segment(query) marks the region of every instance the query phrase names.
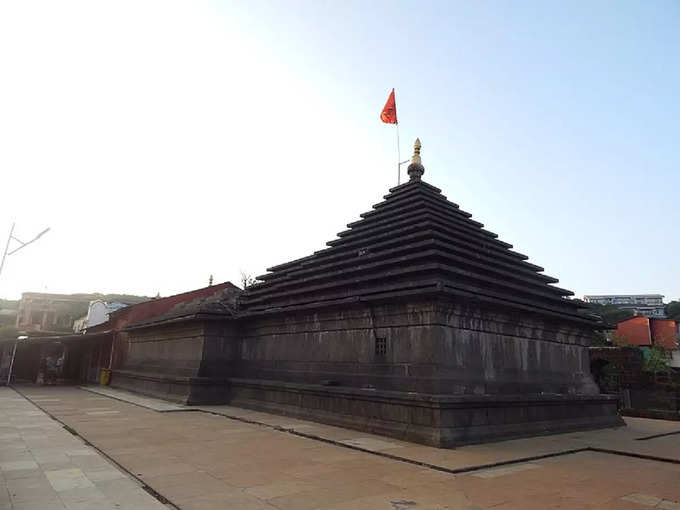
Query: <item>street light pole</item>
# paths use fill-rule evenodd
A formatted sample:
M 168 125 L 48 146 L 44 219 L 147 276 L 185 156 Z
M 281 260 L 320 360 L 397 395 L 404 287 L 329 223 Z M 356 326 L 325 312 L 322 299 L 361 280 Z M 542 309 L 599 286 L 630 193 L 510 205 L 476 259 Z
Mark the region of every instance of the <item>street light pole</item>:
M 15 223 L 13 223 L 9 234 L 0 264 L 0 276 L 7 257 L 15 253 L 21 249 L 34 242 L 37 240 L 50 230 L 49 227 L 38 234 L 34 238 L 27 242 L 24 242 L 14 236 Z M 18 337 L 15 341 L 12 353 L 6 385 L 9 386 L 11 381 L 12 373 L 14 366 L 18 343 L 20 338 L 26 338 L 24 337 Z M 13 240 L 21 245 L 11 251 L 9 250 L 12 239 Z
M 10 386 L 16 353 L 19 340 L 18 337 L 15 341 L 13 349 L 11 358 L 7 377 L 6 386 Z
M 2 270 L 4 266 L 5 260 L 7 256 L 11 240 L 13 237 L 13 233 L 15 225 L 15 223 L 13 223 L 11 228 L 10 231 L 5 248 L 2 259 L 0 262 L 0 275 L 2 272 Z
M 13 223 L 8 237 L 2 259 L 0 262 L 0 274 L 1 274 L 7 257 L 15 253 L 21 249 L 36 241 L 51 229 L 49 228 L 45 229 L 28 242 L 23 242 L 13 235 L 14 231 L 15 224 Z M 9 249 L 12 240 L 13 240 L 21 245 L 9 252 Z

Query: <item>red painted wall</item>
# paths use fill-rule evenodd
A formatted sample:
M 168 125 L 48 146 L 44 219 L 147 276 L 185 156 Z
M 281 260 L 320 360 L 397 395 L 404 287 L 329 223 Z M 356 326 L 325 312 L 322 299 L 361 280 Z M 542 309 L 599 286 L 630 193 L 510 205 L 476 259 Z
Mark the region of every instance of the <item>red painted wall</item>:
M 191 301 L 198 298 L 211 296 L 225 288 L 229 287 L 238 288 L 229 282 L 219 284 L 159 299 L 154 299 L 120 309 L 112 313 L 108 327 L 117 331 L 122 329 L 130 324 L 164 314 L 178 304 Z
M 677 324 L 675 320 L 669 319 L 651 319 L 651 332 L 654 345 L 660 346 L 666 349 L 674 350 L 678 348 L 677 340 L 678 336 L 677 331 Z
M 615 332 L 618 336 L 625 340 L 626 344 L 633 345 L 647 346 L 652 345 L 651 339 L 650 319 L 642 316 L 636 316 L 618 323 Z

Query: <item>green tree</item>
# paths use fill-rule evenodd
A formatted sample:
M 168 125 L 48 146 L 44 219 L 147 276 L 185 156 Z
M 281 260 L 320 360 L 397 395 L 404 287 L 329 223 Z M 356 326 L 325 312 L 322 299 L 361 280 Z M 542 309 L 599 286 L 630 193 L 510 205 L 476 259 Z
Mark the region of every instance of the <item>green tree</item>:
M 670 301 L 665 307 L 665 313 L 667 317 L 675 320 L 680 322 L 680 301 Z
M 593 334 L 591 347 L 604 347 L 611 346 L 606 332 L 601 331 L 597 331 Z
M 669 370 L 668 363 L 668 359 L 664 348 L 656 346 L 654 346 L 649 349 L 649 356 L 644 360 L 643 370 L 654 373 L 665 372 Z
M 586 308 L 588 312 L 601 316 L 603 321 L 609 324 L 616 324 L 616 323 L 634 316 L 633 311 L 622 309 L 612 305 L 604 305 L 593 303 L 588 303 Z
M 610 334 L 609 332 L 609 339 L 613 345 L 614 345 L 618 347 L 625 347 L 630 345 L 626 339 L 626 338 L 615 332 L 611 332 Z

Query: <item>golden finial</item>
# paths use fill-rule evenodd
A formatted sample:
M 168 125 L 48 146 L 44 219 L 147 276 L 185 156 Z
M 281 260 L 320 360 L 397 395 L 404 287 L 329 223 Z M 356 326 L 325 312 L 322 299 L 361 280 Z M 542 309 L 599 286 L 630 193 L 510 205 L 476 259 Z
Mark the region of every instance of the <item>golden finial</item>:
M 420 180 L 424 172 L 424 168 L 420 157 L 421 145 L 419 138 L 417 138 L 414 143 L 414 153 L 411 159 L 411 163 L 408 167 L 408 174 L 411 180 Z

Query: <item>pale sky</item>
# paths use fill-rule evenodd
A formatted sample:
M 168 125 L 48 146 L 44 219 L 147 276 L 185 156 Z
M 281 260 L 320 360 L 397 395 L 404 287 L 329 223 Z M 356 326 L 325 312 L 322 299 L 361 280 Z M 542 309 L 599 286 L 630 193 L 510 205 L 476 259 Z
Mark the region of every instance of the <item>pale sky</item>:
M 498 1 L 389 2 L 340 0 L 211 2 L 133 1 L 21 1 L 0 2 L 0 246 L 15 220 L 17 237 L 26 240 L 48 226 L 52 230 L 37 242 L 9 258 L 0 277 L 0 297 L 18 298 L 22 291 L 171 294 L 206 286 L 209 276 L 238 283 L 240 271 L 259 276 L 266 268 L 319 250 L 396 184 L 396 146 L 394 126 L 383 124 L 377 118 L 391 88 L 396 88 L 403 160 L 409 156 L 416 135 L 422 139 L 426 181 L 443 189 L 444 194 L 577 294 L 662 292 L 668 300 L 680 298 L 680 204 L 680 98 L 680 3 L 673 1 L 606 2 Z

